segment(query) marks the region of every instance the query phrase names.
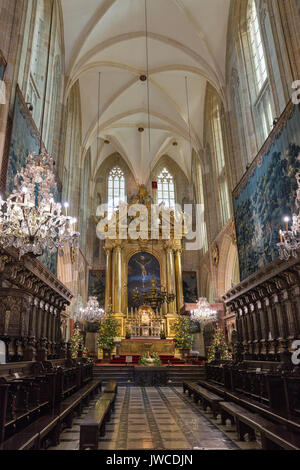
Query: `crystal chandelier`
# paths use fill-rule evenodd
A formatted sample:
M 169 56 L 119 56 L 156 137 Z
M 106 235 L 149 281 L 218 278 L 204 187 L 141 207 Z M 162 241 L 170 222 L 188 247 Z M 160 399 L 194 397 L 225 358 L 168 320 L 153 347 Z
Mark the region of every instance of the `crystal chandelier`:
M 298 214 L 293 214 L 292 219 L 292 224 L 290 229 L 289 226 L 290 218 L 286 216 L 283 220 L 285 223 L 285 230 L 279 230 L 280 239 L 280 243 L 277 243 L 279 254 L 280 260 L 288 260 L 292 256 L 297 258 L 297 251 L 300 247 L 300 216 L 299 211 Z M 298 212 L 300 205 L 300 173 L 297 173 L 296 176 L 298 187 L 296 194 L 295 206 Z
M 57 190 L 54 171 L 54 162 L 52 157 L 43 149 L 40 154 L 32 153 L 28 156 L 25 167 L 16 174 L 14 182 L 15 189 L 4 201 L 0 196 L 0 243 L 4 248 L 13 247 L 19 251 L 19 258 L 28 252 L 38 256 L 42 254 L 46 248 L 52 253 L 59 249 L 59 254 L 63 255 L 63 249 L 66 243 L 72 248 L 78 248 L 79 234 L 75 229 L 77 220 L 68 215 L 68 202 L 64 205 L 65 215 L 62 211 L 62 205 L 54 201 L 54 195 Z
M 191 318 L 196 321 L 201 322 L 199 323 L 204 324 L 218 320 L 217 319 L 217 311 L 211 308 L 211 307 L 206 298 L 200 298 L 197 303 L 197 307 L 196 309 L 191 311 Z
M 99 303 L 96 297 L 90 296 L 86 307 L 80 309 L 79 320 L 82 320 L 93 323 L 98 322 L 104 317 L 105 313 L 105 312 L 101 307 L 100 309 Z

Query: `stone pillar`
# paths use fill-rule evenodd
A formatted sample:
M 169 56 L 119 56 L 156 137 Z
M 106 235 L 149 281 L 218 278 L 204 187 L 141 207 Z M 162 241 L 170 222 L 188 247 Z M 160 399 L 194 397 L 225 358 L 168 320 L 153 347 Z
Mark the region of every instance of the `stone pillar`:
M 106 256 L 106 268 L 105 289 L 105 311 L 108 312 L 112 310 L 112 249 L 110 248 L 105 248 Z
M 182 250 L 180 249 L 176 249 L 175 252 L 175 266 L 176 286 L 176 297 L 177 313 L 179 313 L 181 309 L 184 304 L 183 292 L 182 271 L 182 267 L 181 258 Z

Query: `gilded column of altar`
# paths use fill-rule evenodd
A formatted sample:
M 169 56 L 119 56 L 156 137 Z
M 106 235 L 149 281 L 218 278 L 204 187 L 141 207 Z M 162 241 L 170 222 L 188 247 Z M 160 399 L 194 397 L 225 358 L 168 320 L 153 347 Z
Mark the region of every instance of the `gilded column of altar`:
M 184 303 L 183 294 L 182 270 L 181 258 L 182 250 L 180 249 L 176 249 L 175 252 L 175 265 L 176 285 L 176 298 L 177 312 L 179 313 Z
M 111 311 L 112 307 L 112 249 L 111 247 L 107 247 L 105 248 L 106 256 L 106 269 L 105 290 L 105 310 L 106 312 Z
M 113 302 L 113 311 L 116 318 L 119 322 L 120 326 L 119 336 L 124 336 L 124 316 L 122 312 L 122 252 L 121 243 L 117 243 L 113 251 L 113 261 L 112 280 Z
M 167 261 L 167 290 L 169 294 L 173 293 L 177 293 L 175 291 L 175 276 L 174 261 L 174 257 L 173 248 L 171 244 L 167 243 L 165 245 Z M 169 313 L 175 313 L 175 301 L 169 304 L 169 310 L 168 308 Z

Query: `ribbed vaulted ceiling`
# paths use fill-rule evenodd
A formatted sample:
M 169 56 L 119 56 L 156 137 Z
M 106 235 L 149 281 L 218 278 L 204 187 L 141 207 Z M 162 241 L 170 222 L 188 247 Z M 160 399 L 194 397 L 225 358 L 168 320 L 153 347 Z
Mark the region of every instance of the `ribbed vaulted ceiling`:
M 191 169 L 191 158 L 185 82 L 187 76 L 188 84 L 192 144 L 196 150 L 201 149 L 203 137 L 203 121 L 205 90 L 207 81 L 211 82 L 218 90 L 222 90 L 224 83 L 227 28 L 230 0 L 147 0 L 151 147 L 149 154 L 147 83 L 139 80 L 140 75 L 147 72 L 146 49 L 145 0 L 62 0 L 64 26 L 67 81 L 66 98 L 73 83 L 79 78 L 80 84 L 82 115 L 83 155 L 91 145 L 93 152 L 93 173 L 97 170 L 106 156 L 116 151 L 120 152 L 129 165 L 139 183 L 145 183 L 149 176 L 151 162 L 153 167 L 162 155 L 167 154 L 176 161 L 189 178 Z M 98 75 L 101 71 L 100 144 L 100 156 L 96 156 L 96 143 L 98 128 Z M 139 133 L 138 127 L 143 127 L 146 131 Z M 104 138 L 110 140 L 109 145 L 103 143 Z M 178 146 L 172 145 L 176 139 Z

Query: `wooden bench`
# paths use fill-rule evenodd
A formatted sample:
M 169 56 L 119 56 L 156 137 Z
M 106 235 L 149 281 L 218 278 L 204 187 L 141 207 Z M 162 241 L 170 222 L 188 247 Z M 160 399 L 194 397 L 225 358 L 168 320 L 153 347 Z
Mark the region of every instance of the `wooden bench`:
M 105 426 L 106 422 L 110 420 L 111 413 L 113 405 L 115 398 L 115 393 L 109 392 L 105 392 L 97 402 L 94 408 L 93 408 L 80 426 L 80 450 L 98 450 L 99 433 L 102 437 L 105 433 Z
M 285 426 L 275 424 L 259 415 L 255 414 L 236 404 L 231 402 L 219 402 L 222 420 L 222 424 L 226 424 L 226 419 L 228 418 L 236 424 L 239 440 L 243 441 L 246 433 L 251 441 L 256 440 L 256 432 L 260 435 L 262 447 L 265 450 L 285 449 L 286 450 L 300 450 L 300 435 L 287 430 Z
M 53 412 L 46 414 L 37 419 L 32 423 L 27 426 L 2 443 L 0 447 L 1 450 L 37 450 L 42 448 L 46 448 L 50 446 L 55 446 L 59 444 L 59 436 L 64 427 L 71 427 L 72 425 L 73 413 L 75 409 L 79 412 L 81 409 L 82 403 L 90 399 L 93 395 L 101 390 L 101 380 L 93 380 L 80 390 L 60 403 L 59 409 L 53 410 Z
M 61 426 L 61 431 L 65 428 L 71 428 L 73 422 L 74 414 L 80 415 L 82 411 L 83 405 L 88 406 L 90 399 L 96 394 L 101 392 L 101 388 L 102 384 L 101 380 L 95 379 L 93 380 L 71 396 L 61 402 L 59 409 L 59 415 Z
M 214 418 L 216 418 L 219 410 L 219 406 L 218 405 L 220 401 L 223 401 L 223 398 L 209 391 L 196 383 L 192 382 L 183 382 L 183 392 L 185 393 L 186 390 L 188 390 L 189 396 L 193 395 L 194 402 L 197 403 L 200 399 L 202 405 L 205 412 L 208 406 L 211 408 Z
M 105 386 L 103 390 L 103 394 L 105 394 L 105 396 L 109 394 L 113 394 L 112 409 L 114 412 L 115 405 L 115 401 L 117 393 L 118 387 L 118 386 L 117 382 L 113 381 L 109 381 Z

